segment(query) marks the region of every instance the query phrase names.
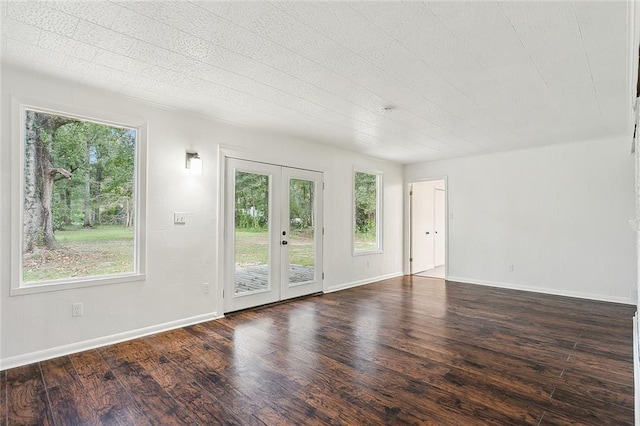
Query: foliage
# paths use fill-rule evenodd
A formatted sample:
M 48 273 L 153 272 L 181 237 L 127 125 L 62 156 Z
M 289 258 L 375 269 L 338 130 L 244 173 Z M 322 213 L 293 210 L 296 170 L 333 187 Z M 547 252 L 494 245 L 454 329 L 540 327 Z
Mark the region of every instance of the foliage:
M 305 229 L 313 226 L 314 188 L 315 186 L 313 181 L 296 179 L 291 179 L 289 187 L 289 198 L 290 220 L 292 228 Z
M 269 176 L 255 173 L 236 171 L 235 188 L 235 222 L 236 228 L 246 230 L 250 229 L 259 230 L 267 229 L 269 217 Z M 291 179 L 289 187 L 289 204 L 291 223 L 291 228 L 304 229 L 313 226 L 313 206 L 315 185 L 312 181 L 297 179 Z
M 58 129 L 54 136 L 52 147 L 52 160 L 55 166 L 67 169 L 74 174 L 71 179 L 57 181 L 54 190 L 53 216 L 55 229 L 82 224 L 89 226 L 108 224 L 119 224 L 131 227 L 134 204 L 134 171 L 136 131 L 90 122 L 76 121 Z M 84 202 L 88 202 L 88 211 Z
M 236 172 L 235 193 L 235 224 L 236 228 L 247 229 L 251 228 L 256 229 L 264 229 L 268 226 L 269 214 L 269 176 L 255 173 L 241 172 Z
M 355 193 L 355 212 L 356 234 L 366 234 L 373 233 L 375 236 L 376 230 L 377 198 L 377 182 L 378 176 L 375 174 L 360 172 L 356 172 L 354 189 Z

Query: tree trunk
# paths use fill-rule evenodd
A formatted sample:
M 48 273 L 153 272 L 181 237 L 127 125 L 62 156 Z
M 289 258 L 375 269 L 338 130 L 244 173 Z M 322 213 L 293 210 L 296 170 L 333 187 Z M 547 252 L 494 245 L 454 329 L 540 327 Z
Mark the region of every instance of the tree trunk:
M 24 167 L 25 181 L 23 244 L 23 251 L 32 251 L 35 245 L 42 244 L 48 248 L 57 248 L 58 244 L 54 236 L 52 210 L 54 177 L 59 173 L 70 180 L 71 173 L 61 168 L 54 168 L 51 163 L 51 152 L 55 131 L 60 127 L 75 120 L 62 117 L 27 110 L 25 124 L 26 135 L 25 148 L 25 163 Z
M 84 194 L 84 220 L 83 227 L 91 227 L 91 212 L 92 214 L 90 198 L 91 192 L 90 178 L 89 161 L 88 157 L 87 160 L 84 175 L 84 185 L 85 189 Z M 87 158 L 89 150 L 87 146 Z
M 126 200 L 126 227 L 130 227 L 133 226 L 134 216 L 134 206 L 132 202 L 128 197 Z
M 58 168 L 45 167 L 43 170 L 42 180 L 41 199 L 42 225 L 42 236 L 45 247 L 53 249 L 58 248 L 59 245 L 54 236 L 53 216 L 52 211 L 53 191 L 54 181 L 57 174 L 60 174 L 66 178 L 71 180 L 72 174 L 64 169 Z
M 68 226 L 72 224 L 72 215 L 71 194 L 71 190 L 68 185 L 67 185 L 64 190 L 64 194 L 65 200 L 64 198 L 66 208 L 65 223 Z
M 36 142 L 37 138 L 36 121 L 35 113 L 27 110 L 25 120 L 25 144 L 24 177 L 23 224 L 23 252 L 31 252 L 38 243 L 41 220 L 41 205 L 39 201 L 39 186 L 37 181 L 36 166 Z
M 53 216 L 51 208 L 45 208 L 52 205 L 53 192 L 53 188 L 55 173 L 45 170 L 43 177 L 42 195 L 41 202 L 43 216 L 42 219 L 43 243 L 48 248 L 54 249 L 60 247 L 54 236 L 53 221 Z
M 92 188 L 93 188 L 93 193 L 99 195 L 102 191 L 101 186 L 101 182 L 103 178 L 102 167 L 98 161 L 95 166 L 95 176 Z M 99 199 L 95 204 L 93 211 L 93 223 L 97 225 L 101 224 L 101 219 L 100 210 L 101 200 Z

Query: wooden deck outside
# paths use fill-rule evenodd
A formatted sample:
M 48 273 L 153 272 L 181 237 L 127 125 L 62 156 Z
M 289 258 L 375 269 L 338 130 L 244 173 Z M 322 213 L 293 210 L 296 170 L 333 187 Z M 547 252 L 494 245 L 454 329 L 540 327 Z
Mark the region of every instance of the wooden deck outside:
M 420 277 L 403 277 L 315 297 L 300 299 L 259 310 L 245 311 L 214 321 L 0 372 L 0 424 L 21 424 L 232 425 L 424 424 L 429 425 L 632 425 L 634 420 L 633 403 L 632 318 L 635 308 L 630 306 L 455 283 Z
M 235 292 L 236 294 L 245 292 L 258 290 L 267 288 L 268 282 L 268 265 L 246 265 L 248 266 L 236 267 L 236 281 Z M 298 265 L 289 265 L 289 279 L 291 283 L 298 283 L 315 280 L 315 268 Z

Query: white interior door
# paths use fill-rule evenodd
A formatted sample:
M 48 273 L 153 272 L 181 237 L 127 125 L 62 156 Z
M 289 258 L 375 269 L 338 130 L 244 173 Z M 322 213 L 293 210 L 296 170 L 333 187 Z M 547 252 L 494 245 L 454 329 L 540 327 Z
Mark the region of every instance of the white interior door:
M 434 221 L 433 212 L 434 194 L 432 182 L 418 182 L 412 184 L 411 193 L 411 204 L 410 208 L 411 220 L 411 273 L 417 273 L 434 267 Z
M 434 194 L 434 233 L 435 231 L 434 240 L 434 260 L 435 266 L 439 266 L 445 264 L 445 240 L 446 236 L 445 229 L 445 191 L 441 189 L 436 188 Z
M 224 311 L 229 312 L 322 291 L 322 173 L 287 168 L 280 166 L 235 159 L 226 159 L 225 200 L 225 254 Z

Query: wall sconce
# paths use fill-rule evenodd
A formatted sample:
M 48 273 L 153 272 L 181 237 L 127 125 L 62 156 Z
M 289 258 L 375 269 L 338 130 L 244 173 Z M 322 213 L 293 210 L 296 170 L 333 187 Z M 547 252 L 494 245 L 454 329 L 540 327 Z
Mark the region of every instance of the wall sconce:
M 202 174 L 202 160 L 197 153 L 186 152 L 186 165 L 187 173 L 194 175 L 198 175 Z

